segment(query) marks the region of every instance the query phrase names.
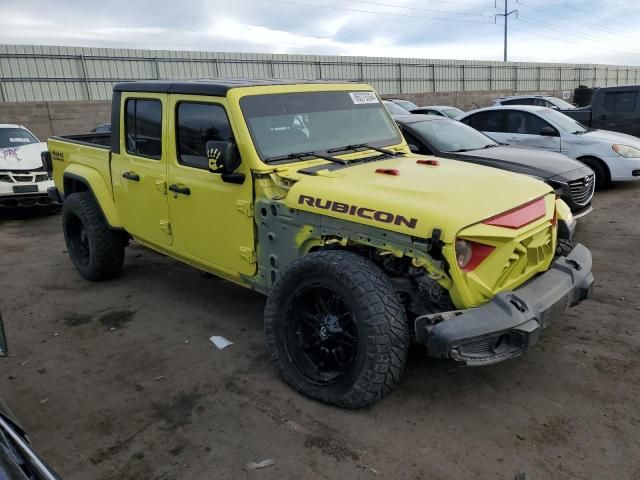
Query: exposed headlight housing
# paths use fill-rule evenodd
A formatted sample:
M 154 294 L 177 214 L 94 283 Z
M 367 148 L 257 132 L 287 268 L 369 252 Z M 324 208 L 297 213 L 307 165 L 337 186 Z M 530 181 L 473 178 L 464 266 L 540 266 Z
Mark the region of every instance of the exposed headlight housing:
M 455 247 L 456 259 L 458 266 L 462 271 L 467 272 L 474 270 L 478 266 L 495 250 L 495 247 L 474 242 L 462 239 L 456 239 Z
M 619 155 L 626 158 L 640 158 L 640 149 L 631 146 L 620 144 L 613 144 L 612 149 Z

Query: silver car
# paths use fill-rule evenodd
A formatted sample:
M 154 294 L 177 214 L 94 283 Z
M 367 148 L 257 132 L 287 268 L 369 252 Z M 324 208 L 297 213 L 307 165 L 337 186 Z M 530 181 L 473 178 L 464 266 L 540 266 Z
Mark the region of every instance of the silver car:
M 501 97 L 493 101 L 495 106 L 504 105 L 527 105 L 540 106 L 562 110 L 575 109 L 575 106 L 557 97 L 541 95 L 520 95 L 516 96 L 509 96 Z
M 456 119 L 484 133 L 499 143 L 511 144 L 560 152 L 589 166 L 596 173 L 596 187 L 600 188 L 612 181 L 623 181 L 640 179 L 640 138 L 620 133 L 593 129 L 584 126 L 566 115 L 555 110 L 544 107 L 516 105 L 512 106 L 495 106 L 471 111 Z

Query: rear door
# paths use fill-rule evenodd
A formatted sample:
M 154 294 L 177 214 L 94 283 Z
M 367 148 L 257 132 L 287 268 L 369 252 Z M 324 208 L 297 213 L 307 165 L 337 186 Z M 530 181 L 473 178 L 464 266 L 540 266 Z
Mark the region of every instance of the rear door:
M 506 143 L 534 148 L 540 148 L 553 151 L 560 151 L 561 144 L 558 130 L 545 120 L 538 116 L 530 112 L 518 110 L 506 110 L 505 123 L 505 133 Z M 543 128 L 551 128 L 555 132 L 557 136 L 544 136 L 540 134 Z
M 228 114 L 228 106 L 225 98 L 202 96 L 170 95 L 171 129 L 173 133 L 174 145 L 169 155 L 168 201 L 176 249 L 184 256 L 219 270 L 253 276 L 256 270 L 254 246 L 254 222 L 250 207 L 253 196 L 251 173 L 246 163 L 241 164 L 239 172 L 245 173 L 245 181 L 241 184 L 228 183 L 222 180 L 221 174 L 209 172 L 205 146 L 209 140 L 234 141 L 235 137 L 234 130 Z M 238 145 L 241 155 L 243 145 Z
M 120 153 L 113 155 L 111 165 L 115 199 L 125 230 L 138 239 L 160 246 L 172 244 L 172 238 L 169 223 L 169 212 L 166 192 L 167 160 L 170 156 L 165 137 L 168 123 L 165 112 L 168 100 L 166 95 L 135 93 L 122 95 L 120 131 Z
M 622 88 L 620 89 L 607 89 L 603 94 L 599 96 L 599 103 L 592 115 L 592 127 L 600 129 L 608 130 L 630 134 L 636 136 L 640 136 L 640 121 L 639 88 Z
M 494 140 L 501 143 L 507 143 L 507 133 L 505 132 L 504 119 L 506 110 L 488 110 L 473 114 L 460 121 L 484 133 Z

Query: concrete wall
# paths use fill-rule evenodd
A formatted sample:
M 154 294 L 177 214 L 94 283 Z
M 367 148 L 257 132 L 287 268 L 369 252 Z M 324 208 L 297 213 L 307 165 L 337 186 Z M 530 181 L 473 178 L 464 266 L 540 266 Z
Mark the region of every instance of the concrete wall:
M 64 135 L 90 132 L 96 125 L 110 121 L 110 113 L 111 103 L 107 101 L 70 101 L 68 102 L 36 102 L 0 103 L 0 123 L 14 123 L 24 125 L 41 139 L 54 135 Z M 495 98 L 516 93 L 511 90 L 502 91 L 445 92 L 384 96 L 382 97 L 402 98 L 412 101 L 419 105 L 446 105 L 458 107 L 465 111 L 491 105 Z M 562 91 L 549 91 L 545 92 L 516 92 L 521 93 L 547 94 L 562 98 Z
M 24 125 L 32 131 L 39 139 L 44 140 L 50 136 L 84 133 L 90 132 L 96 125 L 110 121 L 111 101 L 80 101 L 78 102 L 36 102 L 0 103 L 0 123 L 11 123 Z

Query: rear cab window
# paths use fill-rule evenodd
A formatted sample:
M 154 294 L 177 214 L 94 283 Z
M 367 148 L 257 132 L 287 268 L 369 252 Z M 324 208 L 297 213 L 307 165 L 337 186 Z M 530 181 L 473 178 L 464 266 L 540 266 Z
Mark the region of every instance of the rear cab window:
M 125 104 L 125 143 L 127 153 L 138 156 L 156 160 L 160 159 L 162 155 L 162 104 L 160 100 L 152 99 L 128 98 Z
M 614 92 L 606 92 L 604 96 L 603 109 L 610 112 L 635 112 L 638 98 L 638 91 L 620 91 Z

